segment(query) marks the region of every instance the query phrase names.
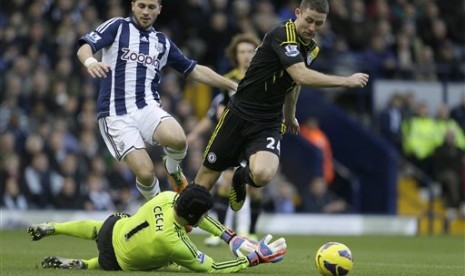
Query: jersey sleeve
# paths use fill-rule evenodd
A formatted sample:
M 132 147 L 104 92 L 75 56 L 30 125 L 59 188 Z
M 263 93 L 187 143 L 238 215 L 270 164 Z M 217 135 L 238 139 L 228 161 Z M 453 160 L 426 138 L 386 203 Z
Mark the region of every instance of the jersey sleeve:
M 237 272 L 246 268 L 250 266 L 249 262 L 247 257 L 240 257 L 233 260 L 218 262 L 215 261 L 210 257 L 202 252 L 197 250 L 196 246 L 190 240 L 187 235 L 184 235 L 175 247 L 174 257 L 173 257 L 172 261 L 179 265 L 188 269 L 196 272 L 211 273 L 230 273 Z
M 304 61 L 303 57 L 299 50 L 297 40 L 297 36 L 294 23 L 291 21 L 287 21 L 284 25 L 277 28 L 268 34 L 268 37 L 270 45 L 273 50 L 279 58 L 284 68 L 287 68 L 292 65 Z
M 167 64 L 177 71 L 185 77 L 187 77 L 194 68 L 196 66 L 197 62 L 186 57 L 175 44 L 175 43 L 171 41 L 167 36 L 166 38 L 170 44 L 169 54 L 168 55 Z
M 78 41 L 79 47 L 86 43 L 89 44 L 92 49 L 93 53 L 94 53 L 107 46 L 111 45 L 114 41 L 117 34 L 118 29 L 120 25 L 125 19 L 121 17 L 116 17 L 111 19 L 110 19 L 103 23 L 99 26 L 93 31 L 81 37 Z
M 215 219 L 209 216 L 206 216 L 201 222 L 199 225 L 200 228 L 205 231 L 211 234 L 216 236 L 220 236 L 227 228 L 218 221 Z

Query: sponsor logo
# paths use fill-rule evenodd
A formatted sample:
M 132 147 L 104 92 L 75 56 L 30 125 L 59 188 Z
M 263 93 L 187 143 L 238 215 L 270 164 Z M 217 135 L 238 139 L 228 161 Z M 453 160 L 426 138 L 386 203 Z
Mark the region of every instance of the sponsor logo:
M 215 163 L 217 159 L 216 154 L 212 152 L 210 152 L 209 154 L 208 152 L 207 159 L 209 163 Z
M 121 57 L 122 60 L 130 61 L 134 61 L 143 65 L 147 67 L 151 66 L 155 67 L 155 69 L 159 70 L 159 65 L 160 67 L 159 61 L 155 56 L 151 56 L 141 53 L 134 51 L 132 51 L 128 48 L 122 48 L 123 55 Z
M 92 31 L 92 32 L 86 35 L 86 36 L 91 42 L 96 43 L 97 43 L 98 39 L 99 40 L 103 38 L 98 34 L 96 32 Z
M 198 252 L 197 257 L 196 257 L 199 263 L 202 264 L 205 262 L 205 254 L 199 251 Z
M 285 46 L 285 54 L 290 57 L 294 57 L 298 55 L 299 53 L 299 49 L 298 51 L 297 45 L 289 45 Z
M 313 60 L 313 56 L 311 52 L 308 52 L 307 55 L 307 65 L 311 65 L 311 64 Z

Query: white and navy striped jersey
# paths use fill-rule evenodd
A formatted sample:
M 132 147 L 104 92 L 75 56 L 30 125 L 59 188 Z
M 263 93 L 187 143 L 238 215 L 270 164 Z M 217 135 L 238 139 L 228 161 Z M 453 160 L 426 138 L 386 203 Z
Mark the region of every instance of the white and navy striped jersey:
M 79 45 L 89 44 L 94 53 L 102 49 L 102 62 L 110 66 L 112 70 L 102 79 L 98 99 L 98 118 L 108 116 L 123 115 L 142 108 L 152 101 L 160 101 L 158 90 L 161 78 L 161 69 L 167 64 L 185 77 L 193 70 L 197 62 L 187 58 L 165 34 L 158 32 L 153 28 L 146 30 L 139 28 L 132 17 L 128 18 L 116 17 L 105 22 L 89 33 L 79 39 Z

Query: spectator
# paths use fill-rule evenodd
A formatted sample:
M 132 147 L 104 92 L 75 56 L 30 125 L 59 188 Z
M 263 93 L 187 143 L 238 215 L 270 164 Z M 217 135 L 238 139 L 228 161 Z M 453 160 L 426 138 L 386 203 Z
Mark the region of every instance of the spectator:
M 25 196 L 20 190 L 20 185 L 17 178 L 13 177 L 7 177 L 5 180 L 5 186 L 4 191 L 2 191 L 3 196 L 2 198 L 1 207 L 12 210 L 25 210 L 29 207 Z
M 339 213 L 344 213 L 349 211 L 349 207 L 347 202 L 340 198 L 330 190 L 329 190 L 327 185 L 323 178 L 319 177 L 314 177 L 316 178 L 310 180 L 308 184 L 308 193 L 302 195 L 302 204 L 301 211 L 305 212 L 316 213 L 324 213 L 328 214 Z
M 395 147 L 401 153 L 402 147 L 402 133 L 401 126 L 403 118 L 402 113 L 402 95 L 396 93 L 391 96 L 387 106 L 382 110 L 379 118 L 379 122 L 380 132 L 383 137 Z
M 285 179 L 276 183 L 275 191 L 275 195 L 273 197 L 273 212 L 275 213 L 288 214 L 295 213 L 295 209 L 294 198 L 296 197 L 296 193 L 295 189 L 291 183 Z
M 38 153 L 32 157 L 31 165 L 27 166 L 24 172 L 24 177 L 28 191 L 28 201 L 33 208 L 45 209 L 53 207 L 53 196 L 60 190 L 62 183 L 62 177 L 55 171 L 50 168 L 48 156 L 43 153 Z
M 455 145 L 465 151 L 465 135 L 464 133 L 456 121 L 449 117 L 449 107 L 445 104 L 443 104 L 438 107 L 437 114 L 435 122 L 437 127 L 437 139 L 438 137 L 437 146 L 443 144 L 447 132 L 451 131 L 454 135 Z
M 320 129 L 318 119 L 311 116 L 306 119 L 304 124 L 300 125 L 300 134 L 309 142 L 321 150 L 323 158 L 323 166 L 322 164 L 323 172 L 323 177 L 324 181 L 328 184 L 332 183 L 334 179 L 334 171 L 333 158 L 332 153 L 331 144 L 325 133 Z
M 62 186 L 58 194 L 54 196 L 54 207 L 58 209 L 65 210 L 82 210 L 84 206 L 83 199 L 80 194 L 78 186 L 75 179 L 71 177 L 64 177 Z
M 465 133 L 465 90 L 462 95 L 461 102 L 452 108 L 451 111 L 450 115 L 460 126 Z
M 465 202 L 465 198 L 461 196 L 463 193 L 461 185 L 461 175 L 462 169 L 465 163 L 465 151 L 456 146 L 455 137 L 455 133 L 450 130 L 446 132 L 443 144 L 436 148 L 433 154 L 433 159 L 434 177 L 441 185 L 443 197 L 446 209 L 447 218 L 452 219 L 456 217 L 460 204 Z
M 437 145 L 437 131 L 435 123 L 428 113 L 428 107 L 425 102 L 418 103 L 416 115 L 402 122 L 402 134 L 403 138 L 402 143 L 404 156 L 424 172 L 429 173 L 431 172 L 431 155 Z

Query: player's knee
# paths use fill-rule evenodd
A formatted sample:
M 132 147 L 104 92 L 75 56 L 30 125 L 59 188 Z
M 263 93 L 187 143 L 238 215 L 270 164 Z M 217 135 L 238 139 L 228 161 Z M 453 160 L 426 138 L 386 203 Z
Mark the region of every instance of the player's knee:
M 253 181 L 255 185 L 252 186 L 258 187 L 262 187 L 266 185 L 271 181 L 274 176 L 275 173 L 273 169 L 263 167 L 261 168 L 256 169 L 253 171 L 251 171 Z
M 135 173 L 137 181 L 142 184 L 145 185 L 149 186 L 150 185 L 153 183 L 155 177 L 154 173 L 154 169 L 146 169 L 146 170 L 137 168 L 134 173 Z

